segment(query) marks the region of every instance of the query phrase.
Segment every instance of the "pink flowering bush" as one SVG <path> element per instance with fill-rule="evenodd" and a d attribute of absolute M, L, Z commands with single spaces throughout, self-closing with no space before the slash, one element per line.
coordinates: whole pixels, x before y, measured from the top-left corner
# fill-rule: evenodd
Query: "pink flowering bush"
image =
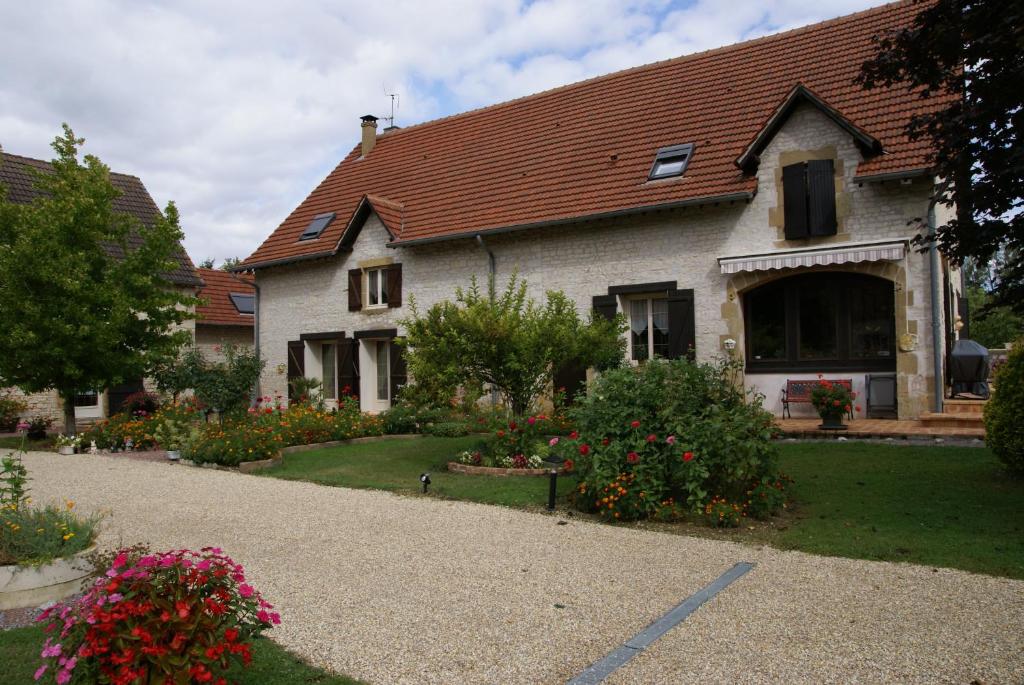
<path fill-rule="evenodd" d="M 224 675 L 233 663 L 250 664 L 252 641 L 266 629 L 280 622 L 279 615 L 245 579 L 243 568 L 214 547 L 199 551 L 181 550 L 152 554 L 136 548 L 118 551 L 109 568 L 83 597 L 70 603 L 56 605 L 39 615 L 48 635 L 41 652 L 42 663 L 35 674 L 35 680 L 63 685 L 73 681 L 128 685 L 134 683 L 204 683 L 227 684 Z"/>

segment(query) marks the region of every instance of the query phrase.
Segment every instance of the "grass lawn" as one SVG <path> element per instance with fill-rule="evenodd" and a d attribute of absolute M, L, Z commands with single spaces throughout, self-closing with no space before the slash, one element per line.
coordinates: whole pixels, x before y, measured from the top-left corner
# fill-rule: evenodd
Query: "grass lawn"
<path fill-rule="evenodd" d="M 25 450 L 53 450 L 55 437 L 49 436 L 42 440 L 25 440 Z M 4 436 L 0 438 L 0 450 L 16 450 L 22 447 L 22 436 Z"/>
<path fill-rule="evenodd" d="M 302 685 L 313 683 L 320 685 L 359 685 L 359 682 L 342 676 L 335 676 L 309 665 L 269 639 L 261 638 L 255 642 L 252 664 L 247 668 L 235 667 L 230 673 L 229 680 L 240 685 Z M 4 631 L 0 631 L 0 664 L 4 664 L 3 671 L 0 681 L 12 683 L 32 683 L 34 673 L 41 663 L 39 653 L 45 637 L 41 627 L 34 626 Z"/>
<path fill-rule="evenodd" d="M 282 465 L 260 473 L 278 478 L 310 481 L 326 485 L 387 490 L 405 494 L 421 493 L 420 474 L 429 471 L 431 480 L 430 493 L 438 497 L 528 508 L 546 506 L 550 481 L 545 477 L 496 477 L 476 476 L 447 472 L 446 465 L 458 453 L 479 443 L 482 438 L 470 436 L 463 438 L 447 438 L 429 437 L 364 443 L 286 455 Z M 559 495 L 564 497 L 576 483 L 573 479 L 559 478 Z"/>
<path fill-rule="evenodd" d="M 793 492 L 796 502 L 792 510 L 770 523 L 725 532 L 693 524 L 647 525 L 660 530 L 752 542 L 824 555 L 912 562 L 1024 579 L 1024 481 L 1011 481 L 1001 474 L 998 460 L 985 448 L 812 442 L 780 444 L 782 470 L 796 480 Z M 359 444 L 287 455 L 282 465 L 262 473 L 269 476 L 347 487 L 380 489 L 408 494 L 419 493 L 419 474 L 429 470 L 433 496 L 538 509 L 547 502 L 547 478 L 471 476 L 446 472 L 445 465 L 454 455 L 478 442 L 479 438 L 427 438 Z M 563 500 L 575 484 L 573 478 L 559 478 L 559 497 Z"/>

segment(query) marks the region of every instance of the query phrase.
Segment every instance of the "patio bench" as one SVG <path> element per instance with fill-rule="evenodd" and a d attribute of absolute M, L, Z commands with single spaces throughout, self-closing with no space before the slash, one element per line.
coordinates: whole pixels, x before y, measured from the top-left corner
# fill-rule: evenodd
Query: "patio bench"
<path fill-rule="evenodd" d="M 819 379 L 799 380 L 793 380 L 787 379 L 785 388 L 781 390 L 781 400 L 783 407 L 783 418 L 792 418 L 790 407 L 791 403 L 810 404 L 812 390 L 820 381 Z M 852 392 L 852 379 L 824 379 L 836 385 L 842 385 Z M 848 418 L 853 419 L 852 406 Z"/>

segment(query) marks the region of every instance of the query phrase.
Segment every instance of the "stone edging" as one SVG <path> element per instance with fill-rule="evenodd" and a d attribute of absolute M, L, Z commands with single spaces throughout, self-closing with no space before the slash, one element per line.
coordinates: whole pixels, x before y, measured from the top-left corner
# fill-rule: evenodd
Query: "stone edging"
<path fill-rule="evenodd" d="M 426 437 L 422 434 L 388 434 L 390 435 L 370 436 L 350 439 L 300 445 L 296 445 L 282 448 L 280 452 L 282 455 L 327 448 L 352 444 L 359 444 L 398 439 L 419 438 Z"/>
<path fill-rule="evenodd" d="M 470 465 L 452 461 L 447 463 L 447 467 L 449 471 L 467 474 L 468 475 L 487 475 L 503 477 L 508 476 L 533 477 L 550 475 L 550 468 L 540 468 L 536 469 L 528 468 L 509 468 L 478 466 Z M 559 473 L 564 473 L 560 468 Z"/>
<path fill-rule="evenodd" d="M 6 610 L 40 605 L 46 602 L 57 601 L 82 591 L 86 586 L 93 573 L 92 565 L 86 560 L 86 556 L 96 550 L 95 544 L 69 557 L 59 558 L 48 564 L 40 566 L 26 566 L 10 565 L 0 566 L 0 610 Z"/>

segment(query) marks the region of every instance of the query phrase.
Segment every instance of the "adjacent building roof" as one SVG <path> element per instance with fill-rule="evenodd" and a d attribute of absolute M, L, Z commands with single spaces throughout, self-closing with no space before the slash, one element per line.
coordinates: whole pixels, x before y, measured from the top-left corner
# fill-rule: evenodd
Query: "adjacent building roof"
<path fill-rule="evenodd" d="M 750 198 L 756 191 L 756 154 L 779 121 L 797 102 L 811 102 L 854 136 L 869 156 L 856 170 L 859 177 L 920 173 L 928 168 L 928 142 L 908 140 L 903 129 L 912 116 L 939 106 L 944 98 L 923 99 L 901 87 L 865 91 L 854 82 L 863 62 L 875 53 L 872 37 L 909 24 L 922 6 L 901 2 L 748 42 L 618 72 L 508 102 L 380 135 L 365 158 L 357 145 L 241 266 L 251 268 L 332 254 L 345 246 L 340 239 L 369 204 L 392 234 L 392 246 L 533 226 L 547 226 L 553 232 L 566 222 L 652 208 L 679 206 L 713 200 Z M 692 143 L 693 153 L 683 176 L 649 181 L 649 171 L 659 148 Z M 323 212 L 337 212 L 338 219 L 315 240 L 297 240 L 313 216 Z"/>
<path fill-rule="evenodd" d="M 244 314 L 239 311 L 236 301 L 245 299 L 238 297 L 232 298 L 232 295 L 240 295 L 251 299 L 255 294 L 251 276 L 233 274 L 222 270 L 201 268 L 197 270 L 205 284 L 199 294 L 202 303 L 196 308 L 197 318 L 196 325 L 241 326 L 253 327 L 254 314 Z"/>
<path fill-rule="evenodd" d="M 47 173 L 53 171 L 50 162 L 12 154 L 0 151 L 0 184 L 6 188 L 8 200 L 17 203 L 30 203 L 38 194 L 31 169 Z M 110 172 L 111 183 L 122 193 L 114 202 L 115 210 L 132 215 L 145 225 L 151 225 L 160 210 L 139 178 L 135 176 Z M 199 287 L 202 283 L 191 260 L 180 244 L 174 257 L 177 267 L 165 276 L 176 285 Z M 138 236 L 130 235 L 128 239 L 129 247 L 137 246 L 141 240 Z M 119 247 L 110 246 L 111 254 L 119 254 Z"/>

